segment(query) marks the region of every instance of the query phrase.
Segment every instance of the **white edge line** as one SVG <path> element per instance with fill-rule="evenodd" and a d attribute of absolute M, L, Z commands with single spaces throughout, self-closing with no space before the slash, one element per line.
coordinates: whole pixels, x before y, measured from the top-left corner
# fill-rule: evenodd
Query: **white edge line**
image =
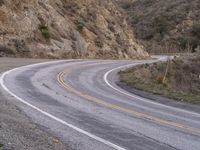
<path fill-rule="evenodd" d="M 75 130 L 93 139 L 115 149 L 120 150 L 126 150 L 126 149 L 121 147 L 106 140 L 96 136 L 75 126 L 71 124 L 70 124 L 63 120 L 48 113 L 49 112 L 44 111 L 41 109 L 27 102 L 10 91 L 6 86 L 4 82 L 5 76 L 17 70 L 31 67 L 43 65 L 48 64 L 52 64 L 61 62 L 65 62 L 65 60 L 62 60 L 60 61 L 47 62 L 35 64 L 26 66 L 24 66 L 10 70 L 4 73 L 0 76 L 0 84 L 5 91 L 18 100 L 22 103 L 28 106 L 44 115 L 58 122 Z"/>
<path fill-rule="evenodd" d="M 154 102 L 145 98 L 143 98 L 139 96 L 126 92 L 114 87 L 108 80 L 108 78 L 109 74 L 110 74 L 115 71 L 120 69 L 127 68 L 133 66 L 131 67 L 141 64 L 147 64 L 145 63 L 133 63 L 135 64 L 130 64 L 121 66 L 113 69 L 111 70 L 110 70 L 104 74 L 104 82 L 111 88 L 118 92 L 133 98 L 135 98 L 144 102 L 150 103 L 155 105 L 160 106 L 174 110 L 177 110 L 181 112 L 192 114 L 197 116 L 200 117 L 200 114 L 192 111 L 185 110 L 180 108 L 176 108 L 171 106 L 166 105 L 156 102 Z M 150 63 L 153 63 L 160 61 L 163 61 L 162 58 L 161 58 L 156 61 Z"/>

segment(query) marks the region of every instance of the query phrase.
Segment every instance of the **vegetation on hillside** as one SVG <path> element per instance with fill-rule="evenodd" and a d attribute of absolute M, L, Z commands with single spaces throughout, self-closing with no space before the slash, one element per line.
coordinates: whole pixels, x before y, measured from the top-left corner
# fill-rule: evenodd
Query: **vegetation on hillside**
<path fill-rule="evenodd" d="M 39 29 L 41 32 L 43 36 L 46 40 L 50 40 L 51 35 L 50 37 L 50 35 L 48 26 L 44 25 L 40 25 L 39 28 Z"/>
<path fill-rule="evenodd" d="M 129 86 L 134 87 L 134 88 L 146 91 L 165 96 L 176 100 L 194 103 L 196 104 L 200 104 L 200 55 L 196 56 L 193 55 L 189 56 L 183 56 L 170 61 L 167 63 L 157 63 L 149 65 L 147 64 L 128 69 L 128 70 L 120 72 L 120 76 L 121 82 L 125 83 Z M 167 74 L 166 74 L 166 70 L 168 64 L 168 69 Z"/>
<path fill-rule="evenodd" d="M 173 52 L 197 52 L 200 48 L 200 4 L 199 0 L 140 0 L 120 0 L 119 2 L 123 9 L 127 12 L 128 16 L 127 20 L 132 27 L 135 33 L 136 37 L 142 41 L 146 48 L 146 50 L 152 53 Z"/>
<path fill-rule="evenodd" d="M 102 58 L 106 59 L 131 58 L 141 58 L 148 57 L 148 53 L 143 50 L 143 46 L 141 46 L 135 38 L 130 27 L 124 18 L 124 14 L 114 0 L 50 0 L 46 1 L 24 0 L 6 0 L 0 1 L 0 37 L 0 56 L 16 56 L 51 58 Z"/>

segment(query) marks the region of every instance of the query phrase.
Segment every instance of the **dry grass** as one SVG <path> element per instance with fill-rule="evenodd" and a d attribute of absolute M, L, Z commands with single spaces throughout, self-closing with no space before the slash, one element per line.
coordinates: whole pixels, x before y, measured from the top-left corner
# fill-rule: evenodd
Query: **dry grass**
<path fill-rule="evenodd" d="M 122 72 L 120 72 L 120 77 L 121 81 L 132 87 L 142 90 L 165 96 L 175 100 L 188 102 L 196 104 L 200 104 L 200 55 L 191 57 L 182 56 L 181 58 L 176 58 L 175 60 L 171 61 L 165 82 L 163 82 L 163 79 L 165 72 L 167 64 L 166 63 L 162 63 L 147 65 L 143 65 L 132 68 Z"/>

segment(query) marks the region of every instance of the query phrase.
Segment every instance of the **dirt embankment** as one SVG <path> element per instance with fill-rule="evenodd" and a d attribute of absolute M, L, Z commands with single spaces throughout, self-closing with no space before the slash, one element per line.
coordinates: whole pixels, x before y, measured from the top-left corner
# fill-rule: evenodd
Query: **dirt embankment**
<path fill-rule="evenodd" d="M 200 104 L 200 55 L 195 55 L 197 56 L 192 55 L 194 56 L 182 56 L 173 60 L 169 61 L 166 63 L 159 63 L 148 65 L 148 64 L 135 67 L 119 73 L 121 81 L 129 86 L 137 89 L 164 96 L 173 99 L 180 101 L 189 102 L 195 104 Z"/>
<path fill-rule="evenodd" d="M 11 150 L 65 150 L 69 150 L 70 148 L 65 144 L 64 144 L 55 137 L 54 137 L 40 128 L 39 126 L 33 123 L 31 119 L 24 114 L 19 108 L 15 106 L 13 102 L 13 98 L 8 96 L 2 91 L 0 91 L 0 149 Z M 0 58 L 0 73 L 13 68 L 34 63 L 42 62 L 48 60 L 26 59 L 4 58 Z"/>
<path fill-rule="evenodd" d="M 77 57 L 86 58 L 138 58 L 148 56 L 147 52 L 144 51 L 142 47 L 133 36 L 131 29 L 126 22 L 124 13 L 122 13 L 119 7 L 115 4 L 113 0 L 44 0 L 0 0 L 0 56 L 27 56 L 36 58 L 73 58 Z"/>

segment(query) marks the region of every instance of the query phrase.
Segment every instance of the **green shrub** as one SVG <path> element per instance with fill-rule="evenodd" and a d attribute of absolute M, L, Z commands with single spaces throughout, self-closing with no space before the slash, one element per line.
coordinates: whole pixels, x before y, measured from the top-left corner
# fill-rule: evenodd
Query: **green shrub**
<path fill-rule="evenodd" d="M 156 32 L 152 30 L 148 30 L 150 31 L 144 31 L 142 37 L 143 40 L 149 40 L 153 39 L 156 34 Z"/>
<path fill-rule="evenodd" d="M 131 8 L 131 3 L 129 2 L 124 2 L 122 5 L 123 10 L 124 9 L 127 9 Z"/>
<path fill-rule="evenodd" d="M 168 32 L 169 28 L 168 22 L 167 21 L 165 17 L 163 16 L 159 17 L 158 17 L 154 19 L 153 25 L 155 28 L 156 33 L 158 33 L 162 36 L 161 37 L 165 36 L 163 35 Z"/>
<path fill-rule="evenodd" d="M 157 40 L 157 41 L 161 41 L 166 33 L 168 33 L 170 27 L 169 23 L 166 18 L 167 17 L 161 16 L 154 18 L 152 22 L 148 25 L 150 27 L 147 27 L 147 25 L 144 25 L 144 27 L 141 32 L 142 33 L 141 36 L 143 40 L 150 40 L 154 38 L 158 39 Z M 137 22 L 137 19 L 136 20 Z"/>
<path fill-rule="evenodd" d="M 141 17 L 135 15 L 133 16 L 132 16 L 131 20 L 132 18 L 132 24 L 137 24 L 139 22 L 140 18 Z"/>
<path fill-rule="evenodd" d="M 0 149 L 3 148 L 4 145 L 0 143 Z"/>
<path fill-rule="evenodd" d="M 12 41 L 15 48 L 18 53 L 24 55 L 29 53 L 30 51 L 27 45 L 26 46 L 26 42 L 24 40 L 14 39 Z"/>
<path fill-rule="evenodd" d="M 166 64 L 164 63 L 159 63 L 161 64 L 156 64 L 156 69 L 159 71 L 165 71 L 166 67 Z"/>
<path fill-rule="evenodd" d="M 200 24 L 194 24 L 192 27 L 192 34 L 200 39 Z"/>
<path fill-rule="evenodd" d="M 200 43 L 199 39 L 196 37 L 181 37 L 178 39 L 180 47 L 183 49 L 185 49 L 189 48 L 193 51 L 191 52 L 195 52 L 195 50 L 198 46 Z"/>
<path fill-rule="evenodd" d="M 196 52 L 196 47 L 197 49 L 198 45 L 200 45 L 200 42 L 198 38 L 194 37 L 192 39 L 191 37 L 190 43 L 192 50 L 192 52 Z"/>
<path fill-rule="evenodd" d="M 11 55 L 15 55 L 16 53 L 17 52 L 13 49 L 6 46 L 4 46 L 0 45 L 0 53 Z"/>
<path fill-rule="evenodd" d="M 98 47 L 103 48 L 103 42 L 101 40 L 97 39 L 95 41 L 95 45 Z"/>
<path fill-rule="evenodd" d="M 149 64 L 146 64 L 144 66 L 146 70 L 149 66 Z"/>
<path fill-rule="evenodd" d="M 183 37 L 181 37 L 178 39 L 179 45 L 182 49 L 186 49 L 189 43 L 188 39 Z"/>
<path fill-rule="evenodd" d="M 80 19 L 76 21 L 77 30 L 80 31 L 82 31 L 85 25 L 85 22 L 81 19 Z"/>
<path fill-rule="evenodd" d="M 50 34 L 48 26 L 44 25 L 40 25 L 39 28 L 43 36 L 46 40 L 49 40 L 51 36 L 50 35 Z"/>

